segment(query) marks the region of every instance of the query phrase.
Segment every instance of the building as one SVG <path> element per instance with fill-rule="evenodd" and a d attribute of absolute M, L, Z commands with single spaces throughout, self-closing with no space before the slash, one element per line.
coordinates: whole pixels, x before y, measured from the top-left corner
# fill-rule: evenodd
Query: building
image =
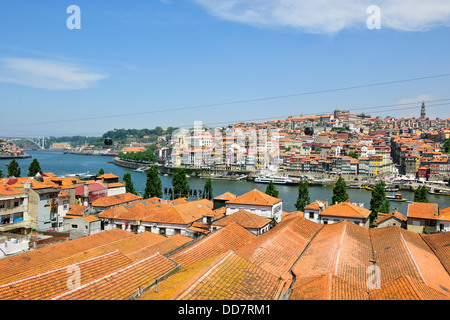
<path fill-rule="evenodd" d="M 442 232 L 446 232 L 450 231 L 450 206 L 443 209 L 439 210 L 439 217 L 437 222 L 438 226 L 438 230 L 436 231 Z"/>
<path fill-rule="evenodd" d="M 88 205 L 97 199 L 108 196 L 108 189 L 105 185 L 100 182 L 91 181 L 84 184 L 80 185 L 76 187 L 76 194 L 77 204 L 82 205 Z"/>
<path fill-rule="evenodd" d="M 370 222 L 369 217 L 371 211 L 355 204 L 348 202 L 343 202 L 332 205 L 328 207 L 320 213 L 320 222 L 324 224 L 328 224 L 335 223 L 343 221 L 348 221 L 360 226 L 369 227 Z"/>
<path fill-rule="evenodd" d="M 96 217 L 92 215 L 85 215 L 81 216 L 66 216 L 64 220 L 66 224 L 65 229 L 70 231 L 70 239 L 72 239 L 80 237 L 87 236 L 101 232 L 101 220 Z"/>
<path fill-rule="evenodd" d="M 236 223 L 242 227 L 256 235 L 262 234 L 268 231 L 270 228 L 272 220 L 252 213 L 245 210 L 240 210 L 230 215 L 228 215 L 211 223 L 210 231 L 215 231 L 232 223 Z"/>
<path fill-rule="evenodd" d="M 237 196 L 229 192 L 225 192 L 225 193 L 218 196 L 213 199 L 214 207 L 214 209 L 219 209 L 217 208 L 225 207 L 227 201 L 234 200 Z"/>
<path fill-rule="evenodd" d="M 398 226 L 404 229 L 406 229 L 407 225 L 407 217 L 402 214 L 396 210 L 395 210 L 387 214 L 379 213 L 378 214 L 378 218 L 375 222 L 374 225 L 378 228 L 380 228 L 392 226 Z"/>
<path fill-rule="evenodd" d="M 142 200 L 142 197 L 139 196 L 131 193 L 124 193 L 122 194 L 102 197 L 92 201 L 91 206 L 97 213 L 102 212 L 108 209 L 112 208 L 116 206 L 125 205 L 138 201 Z"/>
<path fill-rule="evenodd" d="M 407 221 L 407 230 L 418 233 L 431 232 L 435 232 L 437 227 L 438 217 L 438 205 L 435 203 L 423 203 L 416 202 L 408 204 Z"/>
<path fill-rule="evenodd" d="M 118 228 L 136 233 L 147 231 L 167 236 L 168 237 L 178 234 L 185 236 L 196 237 L 198 229 L 190 229 L 194 223 L 204 223 L 205 220 L 214 216 L 213 203 L 206 199 L 192 201 L 188 201 L 184 198 L 169 201 L 160 199 L 155 197 L 130 203 L 129 204 L 112 207 L 100 213 L 98 216 L 102 221 L 102 230 L 108 230 Z"/>
<path fill-rule="evenodd" d="M 245 210 L 247 211 L 265 218 L 273 219 L 275 223 L 279 223 L 281 221 L 282 213 L 282 200 L 268 195 L 256 189 L 255 189 L 245 194 L 240 196 L 239 196 L 232 200 L 226 202 L 226 215 L 232 214 L 240 210 Z"/>
<path fill-rule="evenodd" d="M 0 185 L 0 231 L 7 232 L 12 232 L 31 228 L 30 227 L 30 218 L 28 214 L 28 197 L 26 193 L 18 189 L 8 186 L 9 185 L 4 186 Z"/>
<path fill-rule="evenodd" d="M 320 223 L 320 218 L 321 214 L 328 206 L 328 202 L 326 201 L 317 200 L 307 205 L 304 210 L 304 217 L 307 219 L 317 223 Z"/>

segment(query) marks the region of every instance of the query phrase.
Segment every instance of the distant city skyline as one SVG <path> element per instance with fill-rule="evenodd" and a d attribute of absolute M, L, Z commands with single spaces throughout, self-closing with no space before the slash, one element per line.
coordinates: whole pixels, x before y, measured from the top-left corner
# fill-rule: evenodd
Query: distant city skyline
<path fill-rule="evenodd" d="M 434 0 L 425 3 L 411 0 L 405 8 L 403 1 L 349 1 L 339 5 L 327 0 L 320 6 L 314 1 L 265 1 L 193 0 L 179 2 L 168 0 L 146 2 L 130 1 L 44 1 L 38 6 L 28 1 L 0 3 L 0 98 L 2 109 L 0 136 L 98 136 L 109 130 L 124 128 L 185 127 L 197 120 L 207 124 L 247 121 L 261 122 L 292 116 L 328 113 L 336 109 L 364 112 L 373 116 L 420 117 L 422 101 L 425 101 L 427 118 L 449 118 L 450 63 L 448 56 L 450 45 L 450 3 Z M 369 29 L 370 5 L 380 8 L 380 29 Z M 74 14 L 67 10 L 72 4 L 79 8 L 80 29 L 69 29 Z"/>

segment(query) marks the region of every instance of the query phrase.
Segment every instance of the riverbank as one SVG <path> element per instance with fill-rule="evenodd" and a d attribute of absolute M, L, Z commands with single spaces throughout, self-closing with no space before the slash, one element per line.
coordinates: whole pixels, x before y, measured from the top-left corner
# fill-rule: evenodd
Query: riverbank
<path fill-rule="evenodd" d="M 51 172 L 59 176 L 83 172 L 90 172 L 94 173 L 98 172 L 101 167 L 105 173 L 112 173 L 117 175 L 121 180 L 125 173 L 130 173 L 136 191 L 144 193 L 146 185 L 146 174 L 143 172 L 138 172 L 131 168 L 117 166 L 109 157 L 100 156 L 64 154 L 63 152 L 45 151 L 30 151 L 31 156 L 38 159 L 43 172 Z M 237 180 L 213 179 L 213 195 L 217 196 L 226 192 L 230 192 L 236 195 L 242 195 L 254 189 L 264 192 L 267 186 L 266 184 L 260 184 L 245 180 Z M 283 211 L 288 212 L 296 211 L 295 205 L 298 195 L 298 186 L 293 186 L 277 185 L 276 187 L 279 192 L 279 196 L 283 201 Z M 331 202 L 333 187 L 324 185 L 310 185 L 309 189 L 309 193 L 311 201 L 319 200 Z M 365 208 L 370 208 L 371 192 L 363 189 L 347 189 L 351 202 L 363 203 Z M 409 202 L 413 200 L 414 194 L 411 190 L 401 190 L 403 197 L 410 200 L 406 202 L 391 202 L 391 210 L 395 209 L 405 215 L 406 215 Z M 438 203 L 440 209 L 450 206 L 450 197 L 442 195 L 428 194 L 429 202 Z M 188 182 L 191 189 L 203 189 L 206 180 L 200 176 L 198 177 L 193 174 L 188 178 Z M 163 173 L 160 176 L 163 188 L 172 188 L 172 177 Z M 28 167 L 33 159 L 17 159 L 23 173 L 28 172 Z M 10 162 L 8 160 L 0 160 L 0 167 L 3 167 Z M 163 196 L 166 200 L 169 196 Z"/>
<path fill-rule="evenodd" d="M 18 155 L 7 155 L 1 154 L 0 156 L 0 160 L 5 160 L 20 159 L 24 159 L 31 158 L 32 156 L 28 154 Z"/>

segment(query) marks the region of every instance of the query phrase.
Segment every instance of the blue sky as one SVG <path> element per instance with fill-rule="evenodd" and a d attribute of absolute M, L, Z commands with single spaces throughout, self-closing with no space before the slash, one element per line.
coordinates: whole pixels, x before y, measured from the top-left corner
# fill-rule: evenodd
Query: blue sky
<path fill-rule="evenodd" d="M 341 88 L 450 73 L 450 4 L 443 0 L 350 1 L 337 5 L 336 1 L 258 0 L 184 0 L 119 1 L 103 0 L 39 1 L 5 1 L 0 2 L 0 97 L 1 111 L 0 136 L 98 135 L 115 128 L 153 128 L 157 126 L 190 126 L 196 119 L 219 126 L 229 122 L 283 118 L 289 115 L 326 113 L 338 108 L 362 111 L 367 106 L 366 115 L 419 116 L 421 101 L 450 99 L 450 76 L 348 90 L 344 90 L 243 103 L 216 104 Z M 81 9 L 79 30 L 68 30 L 66 22 L 71 15 L 65 12 L 70 5 L 76 5 Z M 372 15 L 365 10 L 372 4 L 379 5 L 381 29 L 369 29 L 365 21 Z M 449 117 L 450 104 L 434 106 L 430 101 L 428 111 L 430 117 Z M 404 110 L 404 104 L 416 101 L 417 109 Z M 372 107 L 397 104 L 399 106 L 379 109 Z M 173 110 L 206 105 L 210 107 Z"/>

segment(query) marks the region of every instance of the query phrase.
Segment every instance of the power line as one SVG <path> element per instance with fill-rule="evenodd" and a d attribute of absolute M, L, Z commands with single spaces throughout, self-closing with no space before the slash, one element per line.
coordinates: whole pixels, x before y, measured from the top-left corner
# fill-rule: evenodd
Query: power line
<path fill-rule="evenodd" d="M 203 124 L 210 126 L 212 125 L 227 124 L 231 124 L 233 123 L 261 121 L 275 119 L 283 119 L 287 118 L 292 115 L 286 115 L 282 116 L 276 116 L 260 118 L 246 119 L 226 121 L 222 122 L 206 123 Z M 398 104 L 381 106 L 365 107 L 360 108 L 348 109 L 348 111 L 352 111 L 374 109 L 379 109 L 385 107 L 401 106 L 404 105 L 416 104 L 419 102 L 412 102 L 410 103 Z M 377 110 L 377 112 L 386 112 L 406 110 L 413 109 L 419 109 L 421 106 L 416 106 L 412 107 L 396 108 L 381 110 Z M 440 104 L 427 105 L 427 108 L 432 107 L 439 106 L 450 105 L 450 103 L 442 103 Z M 446 101 L 450 100 L 450 99 L 441 99 L 437 100 L 424 101 L 427 102 L 435 102 Z M 177 126 L 183 128 L 187 128 L 192 127 L 192 123 L 188 125 Z M 311 113 L 309 114 L 305 114 L 305 116 L 321 115 L 317 113 Z M 334 112 L 330 111 L 328 112 L 322 112 L 322 114 L 329 114 Z"/>
<path fill-rule="evenodd" d="M 222 106 L 234 104 L 239 104 L 287 98 L 311 95 L 327 93 L 341 91 L 371 87 L 402 83 L 423 80 L 446 77 L 450 76 L 450 73 L 420 77 L 398 80 L 383 82 L 359 85 L 336 88 L 298 93 L 258 98 L 240 100 L 224 102 L 194 106 L 155 110 L 142 112 L 131 113 L 114 115 L 83 118 L 63 120 L 47 121 L 38 122 L 23 124 L 9 124 L 0 126 L 0 128 L 27 126 L 49 124 L 95 120 L 108 119 L 122 117 L 133 116 L 158 113 L 206 108 Z"/>

